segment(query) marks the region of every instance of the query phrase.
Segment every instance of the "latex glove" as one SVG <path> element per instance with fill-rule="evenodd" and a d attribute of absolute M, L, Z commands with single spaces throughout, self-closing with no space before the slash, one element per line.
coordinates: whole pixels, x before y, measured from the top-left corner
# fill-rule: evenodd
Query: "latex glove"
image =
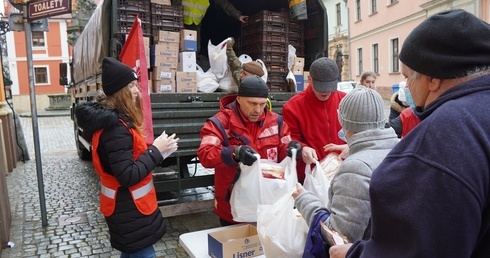
<path fill-rule="evenodd" d="M 153 144 L 159 151 L 162 155 L 162 156 L 167 155 L 167 156 L 174 152 L 178 147 L 177 143 L 179 140 L 179 138 L 175 138 L 176 134 L 175 133 L 170 136 L 167 135 L 165 131 L 161 134 L 161 135 L 154 140 Z M 168 154 L 168 151 L 170 151 L 170 154 Z"/>
<path fill-rule="evenodd" d="M 256 154 L 256 151 L 254 149 L 247 145 L 242 145 L 235 148 L 233 153 L 234 153 L 235 160 L 238 162 L 242 162 L 244 165 L 251 166 L 257 159 L 257 157 L 253 154 Z"/>
<path fill-rule="evenodd" d="M 318 161 L 318 157 L 316 152 L 313 148 L 306 146 L 302 149 L 302 157 L 303 161 L 307 164 L 316 163 L 314 162 Z"/>
<path fill-rule="evenodd" d="M 286 153 L 288 157 L 292 157 L 292 149 L 296 149 L 297 150 L 296 154 L 296 158 L 299 159 L 301 157 L 302 147 L 300 143 L 296 141 L 290 141 L 288 145 L 288 147 Z"/>

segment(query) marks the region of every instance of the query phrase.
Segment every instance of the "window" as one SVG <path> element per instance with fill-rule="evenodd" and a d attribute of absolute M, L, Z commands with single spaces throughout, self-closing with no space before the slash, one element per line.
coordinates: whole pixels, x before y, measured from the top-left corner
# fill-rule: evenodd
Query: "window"
<path fill-rule="evenodd" d="M 356 0 L 356 21 L 360 21 L 361 19 L 361 7 L 360 0 Z"/>
<path fill-rule="evenodd" d="M 377 12 L 377 0 L 371 0 L 371 14 L 373 14 Z"/>
<path fill-rule="evenodd" d="M 391 39 L 391 55 L 392 57 L 391 72 L 399 72 L 399 68 L 398 49 L 398 38 L 394 38 L 396 39 Z"/>
<path fill-rule="evenodd" d="M 32 34 L 32 46 L 35 47 L 45 47 L 45 43 L 44 32 L 33 31 Z"/>
<path fill-rule="evenodd" d="M 340 3 L 337 3 L 336 6 L 336 11 L 337 25 L 341 25 L 341 10 Z"/>
<path fill-rule="evenodd" d="M 47 67 L 36 67 L 34 68 L 35 78 L 35 84 L 47 84 L 49 83 L 48 78 L 48 71 Z"/>
<path fill-rule="evenodd" d="M 397 0 L 390 0 L 390 4 L 394 4 L 395 3 L 399 1 Z"/>
<path fill-rule="evenodd" d="M 373 67 L 372 69 L 375 74 L 378 74 L 379 72 L 379 57 L 378 44 L 373 44 L 372 47 L 373 63 Z"/>
<path fill-rule="evenodd" d="M 361 75 L 363 72 L 363 63 L 362 48 L 358 48 L 357 50 L 358 66 L 358 75 Z"/>

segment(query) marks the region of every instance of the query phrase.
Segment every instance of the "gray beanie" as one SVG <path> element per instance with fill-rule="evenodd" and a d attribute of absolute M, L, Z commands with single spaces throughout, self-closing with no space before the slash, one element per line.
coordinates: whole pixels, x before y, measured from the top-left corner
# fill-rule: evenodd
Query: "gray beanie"
<path fill-rule="evenodd" d="M 384 104 L 383 100 L 379 93 L 372 89 L 359 85 L 344 97 L 341 101 L 339 107 L 339 119 L 341 124 L 344 129 L 353 132 L 360 132 L 373 129 L 379 129 L 384 128 L 386 117 L 385 118 Z"/>

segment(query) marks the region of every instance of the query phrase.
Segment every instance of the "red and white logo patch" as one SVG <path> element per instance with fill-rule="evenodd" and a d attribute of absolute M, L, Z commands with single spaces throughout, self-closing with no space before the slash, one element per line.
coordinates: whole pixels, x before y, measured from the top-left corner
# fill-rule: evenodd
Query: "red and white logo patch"
<path fill-rule="evenodd" d="M 267 149 L 267 156 L 268 160 L 275 162 L 278 162 L 278 155 L 277 148 L 278 147 L 274 148 Z"/>

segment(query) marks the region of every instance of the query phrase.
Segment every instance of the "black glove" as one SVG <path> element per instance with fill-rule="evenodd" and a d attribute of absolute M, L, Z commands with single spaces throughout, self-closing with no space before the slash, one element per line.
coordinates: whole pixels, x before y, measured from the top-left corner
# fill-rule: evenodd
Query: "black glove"
<path fill-rule="evenodd" d="M 290 143 L 288 145 L 287 151 L 286 153 L 288 157 L 292 157 L 292 149 L 296 149 L 297 150 L 296 154 L 296 158 L 299 159 L 301 157 L 301 153 L 302 147 L 300 143 L 296 141 L 290 141 Z"/>
<path fill-rule="evenodd" d="M 247 145 L 242 145 L 235 148 L 233 153 L 234 157 L 237 162 L 241 162 L 245 165 L 250 166 L 257 160 L 257 157 L 253 154 L 256 154 L 256 151 L 252 148 Z"/>

